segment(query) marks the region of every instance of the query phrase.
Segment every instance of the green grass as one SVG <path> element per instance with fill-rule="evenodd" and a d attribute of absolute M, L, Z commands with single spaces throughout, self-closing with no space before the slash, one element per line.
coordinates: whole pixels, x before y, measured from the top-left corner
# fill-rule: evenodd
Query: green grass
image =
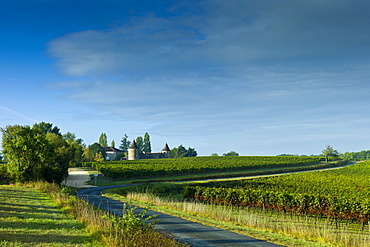
<path fill-rule="evenodd" d="M 0 188 L 0 246 L 12 246 L 16 247 L 21 246 L 36 246 L 40 247 L 47 246 L 61 246 L 65 247 L 72 246 L 100 246 L 95 242 L 93 237 L 85 229 L 84 225 L 63 212 L 46 194 L 30 188 L 1 185 Z"/>

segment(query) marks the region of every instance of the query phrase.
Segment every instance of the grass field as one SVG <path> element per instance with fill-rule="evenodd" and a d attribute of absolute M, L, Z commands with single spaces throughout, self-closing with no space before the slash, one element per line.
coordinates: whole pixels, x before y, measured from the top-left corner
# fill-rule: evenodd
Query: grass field
<path fill-rule="evenodd" d="M 47 246 L 61 246 L 65 247 L 88 246 L 101 246 L 94 241 L 94 238 L 85 231 L 84 225 L 75 220 L 70 216 L 65 214 L 62 210 L 58 209 L 57 205 L 44 193 L 39 192 L 34 189 L 1 185 L 0 188 L 0 246 L 8 247 L 29 246 L 36 246 L 40 247 Z"/>

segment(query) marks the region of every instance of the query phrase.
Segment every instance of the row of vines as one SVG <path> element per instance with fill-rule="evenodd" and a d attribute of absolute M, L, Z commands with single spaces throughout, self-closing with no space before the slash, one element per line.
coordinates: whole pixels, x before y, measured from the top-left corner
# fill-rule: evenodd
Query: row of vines
<path fill-rule="evenodd" d="M 173 175 L 208 172 L 222 171 L 252 170 L 289 167 L 289 168 L 318 163 L 322 161 L 321 157 L 284 156 L 256 156 L 234 157 L 191 157 L 183 158 L 161 159 L 127 161 L 97 162 L 86 162 L 81 165 L 92 167 L 109 177 L 114 178 L 135 178 L 166 175 Z"/>
<path fill-rule="evenodd" d="M 370 221 L 370 162 L 363 162 L 340 169 L 325 171 L 293 174 L 275 177 L 229 182 L 208 183 L 202 186 L 189 186 L 184 189 L 184 197 L 192 198 L 213 203 L 219 203 L 272 209 L 276 209 L 285 212 L 294 212 L 302 214 L 313 214 L 321 216 L 326 216 L 333 219 L 359 220 L 365 224 Z"/>

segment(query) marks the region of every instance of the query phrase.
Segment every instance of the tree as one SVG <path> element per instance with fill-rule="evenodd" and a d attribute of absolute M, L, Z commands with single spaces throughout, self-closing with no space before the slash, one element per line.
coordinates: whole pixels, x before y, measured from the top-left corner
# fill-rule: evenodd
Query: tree
<path fill-rule="evenodd" d="M 82 161 L 85 162 L 90 162 L 94 161 L 94 158 L 89 148 L 90 147 L 82 146 L 83 151 L 82 156 Z"/>
<path fill-rule="evenodd" d="M 104 133 L 102 133 L 99 138 L 99 143 L 102 147 L 106 147 L 108 146 L 107 135 Z"/>
<path fill-rule="evenodd" d="M 192 157 L 197 156 L 197 151 L 196 153 L 195 149 L 189 147 L 187 150 L 183 145 L 179 145 L 176 149 L 176 147 L 172 149 L 171 150 L 171 156 L 172 158 L 183 157 Z"/>
<path fill-rule="evenodd" d="M 234 151 L 229 151 L 231 152 L 225 153 L 224 152 L 223 156 L 239 156 L 239 154 L 238 153 Z"/>
<path fill-rule="evenodd" d="M 143 146 L 143 152 L 147 153 L 151 153 L 152 152 L 151 145 L 150 137 L 147 131 L 144 135 Z"/>
<path fill-rule="evenodd" d="M 128 137 L 125 133 L 124 136 L 121 141 L 121 146 L 120 144 L 119 148 L 126 153 L 128 152 L 128 149 L 131 143 L 128 139 Z"/>
<path fill-rule="evenodd" d="M 35 126 L 35 127 L 15 125 L 2 128 L 1 127 L 3 152 L 9 161 L 8 171 L 10 178 L 18 182 L 22 182 L 42 179 L 42 168 L 48 161 L 51 155 L 51 150 L 46 143 L 46 136 L 42 130 Z"/>
<path fill-rule="evenodd" d="M 112 147 L 114 148 L 115 146 L 115 141 L 113 140 L 112 139 L 111 146 Z"/>
<path fill-rule="evenodd" d="M 69 143 L 74 143 L 80 145 L 84 144 L 83 143 L 83 140 L 81 138 L 77 138 L 75 134 L 70 132 L 66 132 L 68 133 L 62 135 L 63 139 L 67 141 Z"/>
<path fill-rule="evenodd" d="M 88 149 L 89 149 L 89 156 L 92 157 L 93 160 L 98 161 L 103 161 L 105 159 L 106 155 L 105 151 L 104 151 L 102 146 L 98 143 L 93 143 L 95 144 L 90 145 Z"/>
<path fill-rule="evenodd" d="M 177 149 L 176 156 L 179 157 L 185 157 L 187 153 L 187 151 L 181 144 Z"/>
<path fill-rule="evenodd" d="M 140 136 L 136 138 L 136 144 L 139 149 L 139 152 L 142 153 L 144 148 L 144 143 L 143 138 L 144 137 Z"/>
<path fill-rule="evenodd" d="M 333 149 L 334 148 L 329 145 L 326 145 L 326 147 L 322 152 L 324 155 L 326 159 L 326 162 L 328 162 L 331 157 L 333 160 L 339 156 L 339 152 L 338 151 Z"/>
<path fill-rule="evenodd" d="M 60 182 L 68 176 L 68 165 L 74 154 L 74 148 L 64 140 L 61 135 L 58 127 L 52 128 L 52 124 L 42 122 L 42 123 L 33 125 L 33 127 L 16 125 L 0 129 L 3 135 L 2 140 L 3 152 L 9 162 L 7 169 L 10 179 L 20 182 L 43 180 L 50 182 L 62 183 Z"/>
<path fill-rule="evenodd" d="M 70 162 L 74 160 L 77 156 L 79 160 L 77 161 L 81 161 L 81 151 L 80 146 L 74 143 L 69 143 L 60 136 L 50 132 L 46 134 L 46 139 L 48 144 L 53 151 L 52 153 L 53 157 L 52 158 L 52 162 L 47 163 L 43 170 L 43 175 L 46 181 L 51 183 L 54 182 L 60 184 L 68 175 L 68 169 Z"/>
<path fill-rule="evenodd" d="M 85 159 L 83 157 L 85 147 L 86 148 L 84 144 L 83 145 L 83 141 L 81 138 L 77 138 L 75 134 L 70 132 L 66 132 L 68 133 L 62 135 L 63 139 L 75 150 L 73 150 L 74 156 L 72 162 L 80 162 Z M 84 160 L 87 161 L 91 161 L 89 160 Z"/>
<path fill-rule="evenodd" d="M 220 156 L 216 153 L 213 153 L 212 152 L 211 157 L 217 157 Z"/>
<path fill-rule="evenodd" d="M 42 123 L 38 123 L 34 124 L 34 127 L 36 127 L 40 129 L 45 133 L 43 134 L 46 134 L 50 132 L 55 134 L 61 136 L 60 129 L 56 126 L 53 127 L 53 124 L 44 122 L 40 122 Z"/>
<path fill-rule="evenodd" d="M 197 151 L 196 153 L 195 149 L 189 147 L 186 154 L 186 157 L 193 157 L 197 156 Z"/>

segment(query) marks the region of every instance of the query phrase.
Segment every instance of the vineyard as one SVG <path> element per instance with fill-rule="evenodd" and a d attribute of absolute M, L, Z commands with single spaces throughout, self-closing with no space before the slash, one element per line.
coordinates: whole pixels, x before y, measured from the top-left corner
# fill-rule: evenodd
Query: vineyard
<path fill-rule="evenodd" d="M 337 221 L 341 219 L 350 220 L 357 220 L 363 223 L 363 226 L 369 222 L 370 216 L 370 173 L 370 162 L 362 162 L 351 166 L 335 170 L 293 174 L 281 176 L 248 180 L 229 182 L 216 182 L 210 183 L 200 186 L 189 186 L 185 188 L 184 193 L 185 197 L 192 198 L 208 202 L 274 209 L 284 212 L 295 212 L 301 214 L 311 214 L 328 217 Z"/>
<path fill-rule="evenodd" d="M 253 170 L 275 168 L 297 167 L 305 165 L 320 163 L 323 159 L 319 157 L 285 156 L 256 156 L 234 157 L 223 157 L 192 157 L 182 158 L 160 159 L 125 161 L 105 162 L 86 162 L 81 165 L 91 167 L 114 179 L 119 178 L 125 179 L 130 178 L 138 178 L 154 176 L 171 175 L 175 175 L 222 171 Z"/>

